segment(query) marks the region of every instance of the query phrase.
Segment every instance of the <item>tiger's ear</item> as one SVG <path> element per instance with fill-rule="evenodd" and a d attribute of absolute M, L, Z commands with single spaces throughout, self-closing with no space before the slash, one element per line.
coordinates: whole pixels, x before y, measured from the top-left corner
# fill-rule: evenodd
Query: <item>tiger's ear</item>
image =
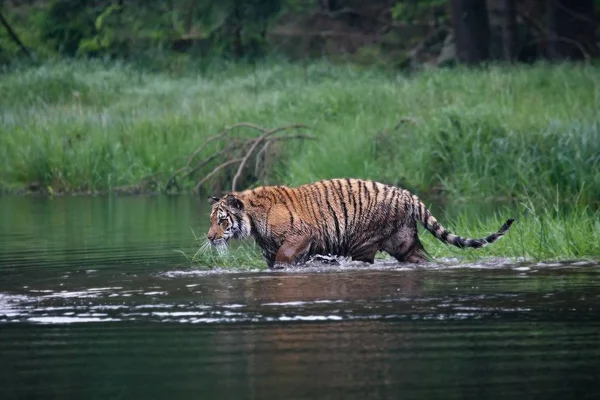
<path fill-rule="evenodd" d="M 208 201 L 210 205 L 213 205 L 219 201 L 219 198 L 214 196 L 210 196 L 209 198 L 208 196 Z"/>
<path fill-rule="evenodd" d="M 231 207 L 238 210 L 242 210 L 244 209 L 244 205 L 242 201 L 238 198 L 233 195 L 230 194 L 226 196 L 227 205 Z"/>

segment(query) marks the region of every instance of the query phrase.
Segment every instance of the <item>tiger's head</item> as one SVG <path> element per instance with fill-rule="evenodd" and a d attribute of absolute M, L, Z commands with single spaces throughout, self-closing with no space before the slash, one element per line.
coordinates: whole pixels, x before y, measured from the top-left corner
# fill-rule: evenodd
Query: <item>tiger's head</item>
<path fill-rule="evenodd" d="M 251 226 L 250 220 L 245 211 L 244 203 L 239 198 L 232 194 L 227 194 L 221 198 L 213 197 L 209 197 L 209 202 L 212 206 L 210 218 L 211 226 L 206 236 L 212 245 L 221 248 L 226 247 L 229 239 L 242 239 L 250 234 Z"/>

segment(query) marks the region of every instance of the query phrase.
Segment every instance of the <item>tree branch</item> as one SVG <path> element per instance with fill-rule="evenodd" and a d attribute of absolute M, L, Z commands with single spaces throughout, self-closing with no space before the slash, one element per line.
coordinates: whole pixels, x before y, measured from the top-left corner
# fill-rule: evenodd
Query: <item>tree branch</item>
<path fill-rule="evenodd" d="M 277 133 L 286 130 L 309 127 L 301 124 L 293 124 L 272 129 L 268 129 L 251 123 L 242 122 L 235 124 L 208 138 L 188 158 L 185 165 L 175 171 L 167 181 L 163 191 L 168 191 L 174 187 L 180 191 L 177 179 L 185 179 L 216 160 L 224 159 L 226 161 L 220 162 L 194 186 L 194 191 L 198 191 L 201 185 L 224 169 L 239 162 L 232 184 L 232 191 L 234 191 L 245 167 L 252 156 L 256 156 L 255 175 L 259 177 L 260 159 L 266 152 L 269 147 L 273 142 L 297 139 L 317 139 L 311 134 L 291 134 L 272 136 Z M 251 128 L 262 133 L 259 137 L 247 138 L 235 137 L 227 141 L 224 147 L 204 159 L 197 162 L 193 165 L 196 158 L 210 143 L 221 140 L 225 140 L 232 130 L 240 127 Z M 258 153 L 255 151 L 262 145 Z M 267 168 L 263 163 L 262 169 Z"/>
<path fill-rule="evenodd" d="M 194 191 L 198 191 L 200 186 L 210 178 L 222 169 L 228 166 L 229 165 L 242 161 L 242 158 L 236 158 L 223 163 L 214 168 L 211 172 L 198 182 L 194 188 Z"/>
<path fill-rule="evenodd" d="M 254 129 L 263 132 L 267 130 L 256 125 L 250 123 L 242 122 L 243 123 L 238 123 L 228 127 L 215 135 L 209 138 L 197 149 L 192 154 L 188 159 L 186 163 L 186 167 L 189 167 L 190 163 L 195 157 L 198 154 L 210 143 L 216 140 L 224 138 L 227 135 L 234 129 L 240 127 L 246 127 Z"/>
<path fill-rule="evenodd" d="M 5 28 L 12 39 L 27 56 L 31 59 L 33 58 L 31 54 L 27 48 L 22 42 L 12 28 L 8 22 L 4 17 L 0 11 L 0 22 Z"/>
<path fill-rule="evenodd" d="M 234 177 L 232 181 L 232 191 L 235 191 L 237 181 L 241 175 L 243 169 L 246 163 L 257 146 L 263 141 L 270 136 L 280 131 L 289 129 L 300 128 L 308 128 L 304 125 L 300 124 L 294 124 L 287 126 L 276 128 L 266 132 L 260 137 L 255 142 L 251 147 L 245 156 L 242 160 Z"/>

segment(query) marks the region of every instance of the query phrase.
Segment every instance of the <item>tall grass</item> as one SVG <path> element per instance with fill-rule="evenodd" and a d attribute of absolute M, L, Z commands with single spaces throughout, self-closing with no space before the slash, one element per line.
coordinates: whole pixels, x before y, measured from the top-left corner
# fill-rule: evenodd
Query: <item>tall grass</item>
<path fill-rule="evenodd" d="M 558 189 L 566 204 L 579 197 L 579 203 L 596 208 L 600 201 L 600 70 L 591 66 L 578 65 L 492 66 L 480 70 L 456 69 L 429 71 L 410 77 L 387 71 L 316 62 L 305 66 L 276 61 L 255 66 L 223 65 L 177 76 L 147 71 L 118 63 L 79 61 L 8 70 L 0 78 L 0 187 L 11 191 L 35 181 L 59 191 L 101 191 L 137 182 L 151 175 L 163 180 L 184 163 L 189 154 L 208 136 L 235 122 L 247 121 L 271 127 L 297 122 L 310 125 L 319 141 L 285 146 L 280 167 L 269 176 L 269 183 L 299 184 L 329 177 L 349 176 L 376 179 L 408 188 L 427 198 L 439 194 L 451 201 L 522 200 L 533 193 L 541 198 L 551 198 Z"/>
<path fill-rule="evenodd" d="M 554 199 L 528 198 L 518 206 L 517 217 L 510 230 L 501 240 L 480 250 L 463 250 L 451 246 L 441 245 L 430 233 L 423 233 L 420 237 L 432 257 L 457 257 L 474 260 L 484 257 L 498 257 L 521 258 L 534 261 L 592 259 L 598 259 L 600 255 L 600 210 L 592 211 L 587 207 L 576 204 L 566 209 L 557 195 Z M 472 217 L 465 212 L 445 223 L 446 227 L 463 236 L 482 237 L 497 230 L 506 220 L 510 211 L 502 211 L 490 217 Z"/>

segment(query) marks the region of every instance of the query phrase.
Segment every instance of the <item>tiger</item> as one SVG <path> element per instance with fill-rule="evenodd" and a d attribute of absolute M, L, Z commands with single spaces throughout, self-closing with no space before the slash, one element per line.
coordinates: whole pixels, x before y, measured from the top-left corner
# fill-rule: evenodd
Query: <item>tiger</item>
<path fill-rule="evenodd" d="M 210 196 L 208 200 L 211 205 L 210 226 L 207 235 L 208 243 L 222 250 L 226 249 L 229 239 L 242 239 L 251 235 L 261 250 L 269 269 L 286 267 L 307 262 L 311 256 L 338 256 L 373 264 L 377 251 L 384 251 L 400 262 L 419 263 L 431 260 L 418 237 L 417 221 L 442 242 L 461 248 L 480 248 L 495 242 L 506 234 L 515 219 L 508 219 L 498 231 L 480 239 L 466 238 L 453 234 L 442 226 L 418 197 L 407 190 L 375 181 L 348 178 L 323 180 L 294 188 L 283 186 L 262 186 L 249 190 L 228 193 L 220 197 Z"/>

